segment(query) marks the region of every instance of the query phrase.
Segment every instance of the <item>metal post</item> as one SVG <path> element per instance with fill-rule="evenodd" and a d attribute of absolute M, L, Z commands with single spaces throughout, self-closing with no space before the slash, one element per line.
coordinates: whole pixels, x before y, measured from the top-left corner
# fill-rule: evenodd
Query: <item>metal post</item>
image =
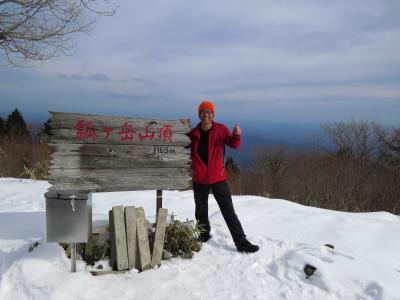
<path fill-rule="evenodd" d="M 157 190 L 157 196 L 156 211 L 156 218 L 158 215 L 159 208 L 163 207 L 162 206 L 162 190 Z"/>
<path fill-rule="evenodd" d="M 71 272 L 76 272 L 76 243 L 71 243 Z"/>

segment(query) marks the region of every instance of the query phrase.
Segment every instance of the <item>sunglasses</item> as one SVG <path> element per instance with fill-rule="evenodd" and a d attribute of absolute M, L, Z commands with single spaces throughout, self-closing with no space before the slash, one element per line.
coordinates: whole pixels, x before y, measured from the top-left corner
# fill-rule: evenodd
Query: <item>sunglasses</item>
<path fill-rule="evenodd" d="M 205 109 L 207 110 L 203 110 L 199 113 L 205 115 L 206 114 L 211 115 L 213 112 L 211 110 Z"/>

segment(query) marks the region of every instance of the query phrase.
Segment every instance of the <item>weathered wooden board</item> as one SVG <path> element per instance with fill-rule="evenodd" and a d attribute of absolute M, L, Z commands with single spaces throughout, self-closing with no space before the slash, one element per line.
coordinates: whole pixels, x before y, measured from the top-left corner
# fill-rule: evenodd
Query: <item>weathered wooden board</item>
<path fill-rule="evenodd" d="M 102 116 L 78 114 L 66 113 L 52 113 L 50 125 L 52 129 L 51 143 L 63 143 L 67 141 L 70 143 L 81 143 L 124 144 L 147 144 L 154 145 L 162 143 L 170 143 L 176 145 L 185 146 L 190 142 L 187 134 L 189 130 L 188 126 L 184 125 L 178 120 L 163 120 L 108 116 Z"/>
<path fill-rule="evenodd" d="M 58 151 L 52 155 L 52 159 L 50 169 L 60 169 L 71 168 L 90 169 L 125 168 L 138 168 L 155 167 L 159 168 L 170 167 L 189 168 L 191 163 L 190 156 L 190 150 L 181 147 L 161 146 L 124 145 L 101 145 L 97 144 L 93 145 L 77 144 L 72 145 L 65 145 L 63 151 Z M 164 154 L 164 151 L 170 153 Z"/>
<path fill-rule="evenodd" d="M 145 216 L 144 209 L 142 208 L 136 208 L 137 226 L 137 235 L 139 251 L 140 263 L 140 271 L 143 271 L 151 268 L 151 258 L 149 242 L 148 238 L 148 234 L 145 222 Z"/>
<path fill-rule="evenodd" d="M 52 116 L 50 123 L 51 128 L 62 128 L 67 129 L 74 128 L 76 124 L 76 121 L 82 120 L 87 121 L 91 121 L 94 126 L 101 128 L 105 126 L 112 128 L 120 128 L 122 124 L 128 123 L 132 124 L 134 128 L 145 128 L 146 126 L 157 127 L 161 127 L 167 125 L 172 125 L 177 127 L 177 132 L 187 132 L 187 126 L 182 124 L 179 120 L 173 119 L 168 120 L 162 119 L 154 119 L 134 117 L 114 116 L 110 116 L 87 114 L 68 113 L 62 112 L 49 112 Z"/>
<path fill-rule="evenodd" d="M 153 250 L 152 255 L 151 266 L 153 267 L 161 264 L 164 242 L 166 226 L 168 209 L 159 208 L 157 218 L 156 225 L 156 229 Z"/>
<path fill-rule="evenodd" d="M 116 157 L 129 159 L 132 158 L 142 158 L 143 155 L 149 158 L 158 157 L 165 159 L 187 158 L 190 153 L 190 149 L 182 147 L 176 147 L 173 145 L 168 144 L 152 145 L 119 145 L 97 144 L 79 144 L 62 144 L 64 145 L 57 144 L 52 147 L 56 150 L 52 157 L 75 156 L 94 156 L 112 158 Z"/>
<path fill-rule="evenodd" d="M 55 151 L 52 155 L 50 170 L 49 181 L 52 186 L 49 190 L 60 192 L 66 191 L 83 192 L 99 192 L 137 190 L 160 189 L 172 190 L 177 189 L 181 190 L 191 188 L 191 159 L 189 146 L 190 140 L 187 135 L 190 130 L 188 125 L 184 125 L 178 120 L 164 120 L 90 115 L 66 113 L 52 113 L 52 118 L 50 124 L 52 128 L 52 134 L 49 141 Z"/>
<path fill-rule="evenodd" d="M 190 167 L 190 160 L 186 158 L 165 159 L 157 157 L 132 159 L 124 159 L 116 157 L 114 158 L 94 157 L 81 157 L 77 156 L 65 157 L 59 158 L 53 158 L 51 162 L 50 170 L 55 169 L 118 169 L 143 168 L 155 168 L 153 167 L 162 168 L 186 168 Z"/>
<path fill-rule="evenodd" d="M 173 189 L 184 190 L 190 188 L 190 182 L 191 178 L 189 173 L 185 170 L 180 168 L 144 168 L 140 169 L 104 169 L 100 170 L 60 169 L 53 169 L 48 179 L 52 184 L 50 190 L 58 191 L 63 190 L 73 190 L 82 192 L 104 192 L 119 191 L 142 190 L 160 189 L 169 190 Z"/>
<path fill-rule="evenodd" d="M 126 229 L 127 243 L 128 259 L 129 269 L 137 268 L 136 262 L 137 248 L 137 231 L 136 226 L 137 228 L 136 208 L 133 206 L 127 206 L 129 207 L 125 207 L 125 223 Z"/>
<path fill-rule="evenodd" d="M 112 208 L 113 224 L 113 228 L 109 231 L 113 230 L 115 255 L 115 260 L 116 258 L 115 264 L 116 270 L 123 270 L 128 269 L 129 265 L 128 264 L 128 255 L 127 250 L 126 233 L 125 224 L 124 211 L 123 206 L 116 206 Z"/>
<path fill-rule="evenodd" d="M 190 141 L 188 136 L 184 133 L 174 133 L 170 139 L 159 138 L 155 135 L 154 140 L 147 139 L 140 141 L 136 135 L 137 134 L 129 135 L 129 139 L 121 140 L 121 136 L 116 134 L 111 135 L 107 138 L 104 138 L 101 130 L 96 130 L 96 138 L 86 138 L 83 140 L 76 137 L 76 129 L 52 129 L 52 135 L 50 139 L 50 145 L 64 143 L 66 142 L 71 143 L 81 143 L 83 142 L 87 144 L 100 144 L 139 145 L 159 145 L 168 144 L 178 146 L 186 146 Z"/>

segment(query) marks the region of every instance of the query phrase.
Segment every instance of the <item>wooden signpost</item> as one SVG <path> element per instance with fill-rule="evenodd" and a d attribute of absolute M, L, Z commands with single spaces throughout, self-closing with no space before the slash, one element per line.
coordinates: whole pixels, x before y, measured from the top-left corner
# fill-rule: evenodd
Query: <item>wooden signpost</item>
<path fill-rule="evenodd" d="M 49 242 L 70 242 L 73 248 L 76 242 L 82 242 L 82 230 L 81 225 L 76 226 L 77 222 L 81 224 L 91 223 L 91 192 L 101 192 L 146 190 L 157 190 L 157 214 L 162 204 L 162 190 L 185 190 L 191 188 L 191 161 L 189 145 L 190 140 L 187 135 L 190 130 L 189 126 L 183 124 L 178 120 L 165 120 L 110 116 L 104 116 L 56 112 L 52 112 L 52 117 L 50 122 L 51 132 L 49 143 L 54 149 L 49 173 L 49 183 L 52 185 L 46 195 L 47 238 Z M 112 237 L 114 244 L 132 238 L 129 234 L 120 236 L 121 229 L 117 235 Z M 144 257 L 150 266 L 158 263 L 160 250 L 157 244 L 156 255 L 153 259 Z M 125 210 L 126 218 L 141 218 L 141 212 L 136 211 L 136 215 Z M 125 213 L 120 209 L 111 212 L 110 219 Z M 132 249 L 122 255 L 134 259 Z M 62 201 L 71 201 L 71 205 L 57 205 Z M 127 264 L 132 266 L 133 262 L 128 260 L 116 263 Z M 63 220 L 62 227 L 58 226 L 58 220 Z M 113 224 L 116 228 L 120 228 L 120 224 Z"/>
<path fill-rule="evenodd" d="M 52 113 L 50 145 L 56 147 L 52 157 L 49 180 L 52 185 L 49 191 L 76 191 L 81 193 L 96 192 L 140 190 L 182 190 L 190 188 L 191 175 L 190 170 L 190 149 L 186 148 L 191 141 L 188 137 L 189 127 L 184 125 L 178 120 L 162 120 L 88 115 L 64 113 Z"/>

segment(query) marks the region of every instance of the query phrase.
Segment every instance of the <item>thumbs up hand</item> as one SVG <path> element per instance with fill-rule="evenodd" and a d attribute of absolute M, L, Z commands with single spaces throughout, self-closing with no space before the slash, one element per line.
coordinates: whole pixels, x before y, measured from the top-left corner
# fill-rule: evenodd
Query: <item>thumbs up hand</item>
<path fill-rule="evenodd" d="M 241 128 L 238 123 L 239 122 L 236 122 L 233 130 L 233 134 L 236 135 L 241 135 Z"/>

